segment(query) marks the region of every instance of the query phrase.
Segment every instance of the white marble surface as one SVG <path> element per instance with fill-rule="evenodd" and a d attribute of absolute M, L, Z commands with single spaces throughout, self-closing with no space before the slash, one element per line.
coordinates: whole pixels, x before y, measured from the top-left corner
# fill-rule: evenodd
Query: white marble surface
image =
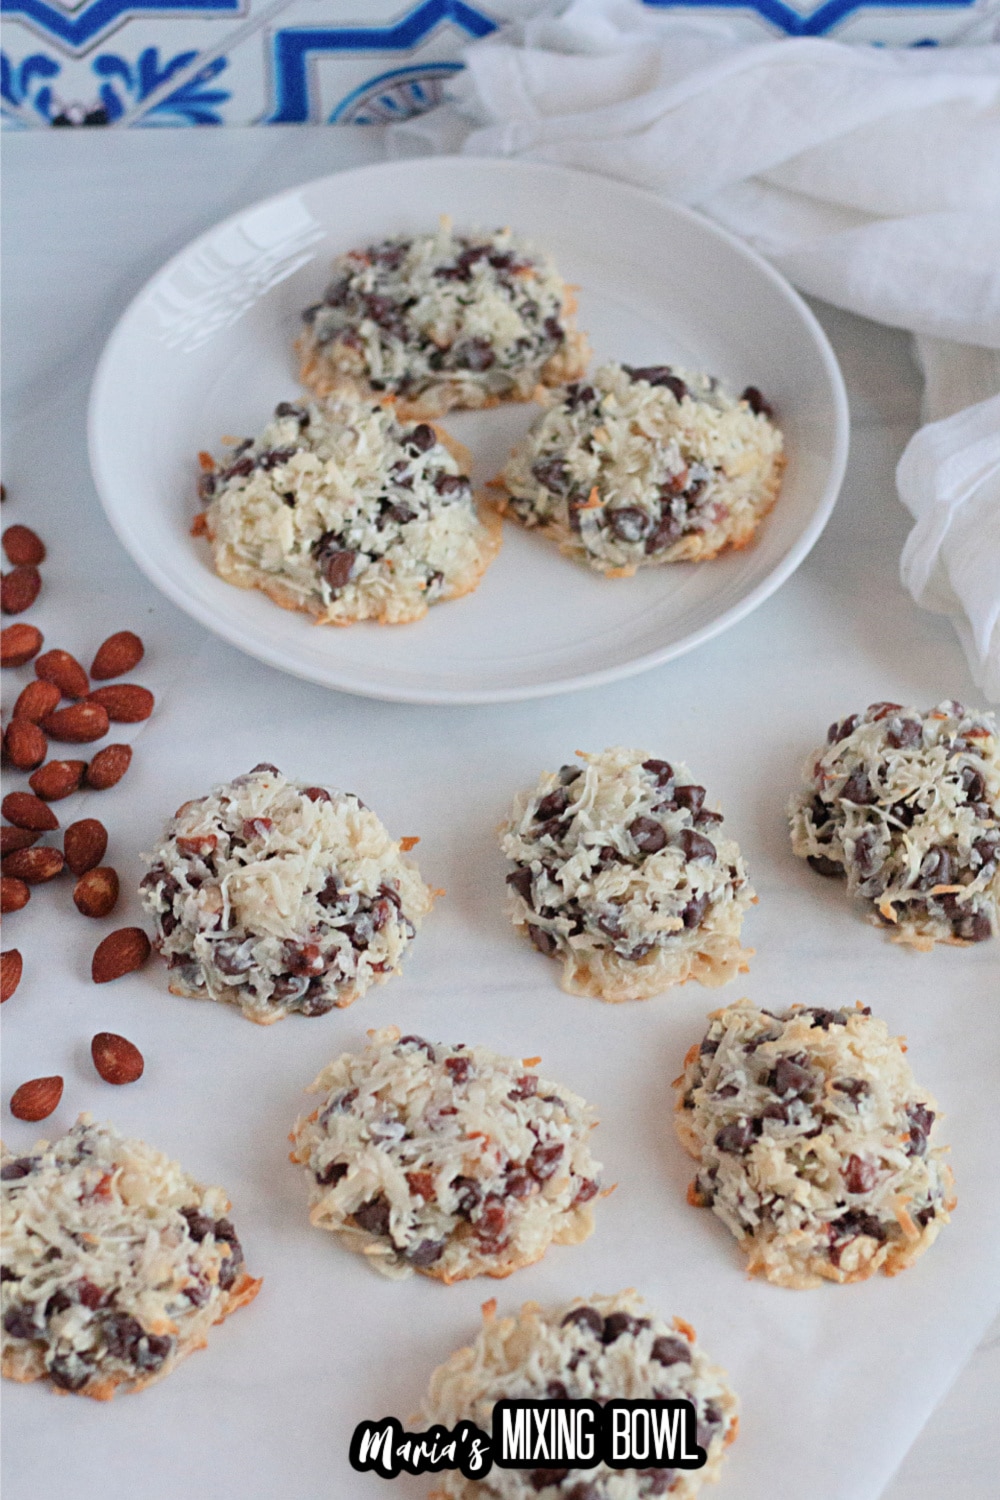
<path fill-rule="evenodd" d="M 311 1500 L 321 1492 L 356 1500 L 387 1492 L 345 1468 L 346 1432 L 359 1417 L 413 1409 L 429 1366 L 471 1331 L 476 1306 L 494 1287 L 385 1286 L 307 1228 L 296 1175 L 283 1168 L 277 1127 L 294 1115 L 299 1088 L 340 1045 L 356 1045 L 366 1026 L 404 1017 L 413 1029 L 458 1035 L 456 1009 L 475 1012 L 476 1040 L 519 1051 L 527 1028 L 550 1067 L 603 1105 L 603 1157 L 622 1185 L 587 1246 L 557 1252 L 498 1291 L 504 1307 L 527 1296 L 557 1297 L 621 1275 L 647 1286 L 662 1307 L 689 1315 L 749 1397 L 743 1433 L 718 1494 L 731 1497 L 935 1500 L 945 1493 L 981 1500 L 996 1493 L 999 1337 L 986 1333 L 998 1301 L 998 1225 L 987 1144 L 999 1067 L 996 1030 L 997 954 L 987 949 L 919 958 L 891 948 L 789 855 L 780 812 L 799 760 L 830 719 L 877 697 L 920 702 L 975 695 L 948 622 L 916 611 L 895 573 L 907 521 L 891 489 L 893 463 L 918 420 L 919 388 L 903 337 L 818 307 L 841 359 L 851 396 L 855 441 L 845 494 L 824 537 L 799 573 L 747 622 L 693 655 L 629 682 L 559 700 L 486 709 L 431 710 L 353 701 L 280 676 L 205 635 L 153 593 L 119 548 L 102 518 L 86 466 L 83 419 L 91 369 L 118 311 L 168 254 L 227 212 L 299 180 L 382 156 L 379 134 L 277 129 L 265 132 L 26 135 L 5 140 L 5 518 L 37 525 L 52 549 L 35 618 L 50 641 L 87 654 L 111 628 L 139 628 L 151 648 L 139 676 L 158 692 L 158 714 L 138 732 L 134 770 L 91 814 L 105 817 L 126 887 L 163 818 L 184 797 L 263 758 L 299 774 L 357 787 L 396 832 L 420 832 L 426 872 L 450 890 L 401 979 L 345 1014 L 256 1032 L 233 1013 L 171 999 L 157 968 L 95 992 L 85 970 L 98 931 L 67 910 L 67 890 L 40 890 L 7 939 L 25 952 L 26 980 L 4 1011 L 4 1099 L 25 1076 L 62 1071 L 67 1097 L 49 1126 L 64 1129 L 79 1107 L 109 1115 L 231 1189 L 253 1268 L 268 1279 L 259 1303 L 217 1334 L 212 1347 L 153 1392 L 100 1409 L 33 1389 L 6 1391 L 4 1473 L 12 1498 L 59 1492 L 69 1470 L 79 1500 L 174 1497 L 207 1488 L 221 1500 Z M 720 1224 L 677 1203 L 686 1168 L 663 1135 L 662 1077 L 714 998 L 701 992 L 619 1009 L 561 997 L 540 958 L 516 946 L 497 907 L 502 868 L 487 835 L 513 789 L 576 746 L 638 742 L 692 762 L 729 813 L 763 898 L 746 931 L 759 955 L 744 986 L 757 999 L 866 1000 L 910 1036 L 916 1071 L 945 1100 L 962 1202 L 954 1223 L 919 1266 L 896 1281 L 802 1295 L 746 1286 Z M 150 1058 L 143 1083 L 114 1094 L 88 1071 L 86 1039 L 103 1026 L 133 1036 Z M 634 1119 L 607 1096 L 612 1079 L 635 1088 Z M 36 1132 L 6 1117 L 4 1136 L 25 1147 Z M 130 900 L 106 927 L 137 918 Z M 399 1500 L 427 1487 L 399 1481 Z"/>

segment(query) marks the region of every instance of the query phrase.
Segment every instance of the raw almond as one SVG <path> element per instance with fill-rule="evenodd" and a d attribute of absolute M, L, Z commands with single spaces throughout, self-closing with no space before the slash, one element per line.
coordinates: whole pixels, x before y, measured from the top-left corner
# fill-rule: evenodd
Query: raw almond
<path fill-rule="evenodd" d="M 4 736 L 4 749 L 7 759 L 20 770 L 31 770 L 40 765 L 45 758 L 48 746 L 46 737 L 39 726 L 26 719 L 11 719 Z"/>
<path fill-rule="evenodd" d="M 108 732 L 109 720 L 107 710 L 100 705 L 87 701 L 80 701 L 50 714 L 43 721 L 42 726 L 49 737 L 60 742 L 77 743 L 87 743 L 101 738 Z"/>
<path fill-rule="evenodd" d="M 62 1096 L 64 1084 L 61 1076 L 50 1076 L 35 1079 L 22 1084 L 15 1092 L 10 1101 L 10 1112 L 18 1119 L 34 1122 L 47 1118 L 57 1108 Z"/>
<path fill-rule="evenodd" d="M 24 665 L 38 653 L 43 643 L 42 633 L 34 626 L 23 622 L 19 622 L 0 631 L 0 667 L 14 667 Z"/>
<path fill-rule="evenodd" d="M 97 867 L 89 870 L 81 876 L 74 887 L 73 900 L 78 910 L 85 916 L 93 918 L 103 918 L 110 914 L 117 902 L 119 893 L 119 882 L 117 874 L 112 867 Z"/>
<path fill-rule="evenodd" d="M 99 865 L 107 849 L 108 835 L 102 823 L 96 819 L 82 819 L 68 826 L 64 836 L 64 851 L 67 866 L 74 875 L 81 876 Z"/>
<path fill-rule="evenodd" d="M 4 856 L 17 850 L 31 847 L 41 836 L 39 831 L 14 827 L 5 826 L 0 829 L 0 856 Z"/>
<path fill-rule="evenodd" d="M 90 763 L 86 776 L 87 784 L 92 788 L 102 790 L 113 786 L 124 776 L 130 765 L 133 752 L 131 746 L 121 743 L 106 746 L 97 752 Z"/>
<path fill-rule="evenodd" d="M 34 531 L 24 525 L 14 524 L 4 530 L 2 538 L 3 549 L 9 561 L 15 565 L 38 565 L 45 559 L 46 549 L 44 544 Z"/>
<path fill-rule="evenodd" d="M 83 668 L 71 654 L 61 649 L 52 649 L 37 658 L 35 662 L 35 671 L 38 678 L 55 684 L 60 690 L 63 696 L 74 699 L 81 699 L 86 697 L 89 691 L 89 680 Z"/>
<path fill-rule="evenodd" d="M 129 723 L 145 720 L 151 715 L 154 705 L 154 696 L 149 690 L 136 684 L 113 684 L 93 691 L 88 701 L 99 704 L 106 709 L 109 719 L 114 722 Z"/>
<path fill-rule="evenodd" d="M 0 912 L 7 913 L 22 909 L 28 902 L 30 898 L 30 891 L 25 881 L 4 875 L 0 879 Z"/>
<path fill-rule="evenodd" d="M 30 885 L 46 882 L 61 873 L 65 863 L 62 851 L 50 846 L 38 846 L 15 851 L 3 858 L 2 865 L 3 874 L 19 879 Z"/>
<path fill-rule="evenodd" d="M 12 996 L 20 983 L 23 967 L 22 953 L 15 949 L 10 949 L 0 954 L 0 1004 Z"/>
<path fill-rule="evenodd" d="M 17 614 L 27 609 L 35 602 L 41 587 L 41 578 L 37 568 L 30 566 L 20 566 L 3 575 L 0 585 L 0 607 L 5 614 Z"/>
<path fill-rule="evenodd" d="M 136 1081 L 142 1076 L 144 1069 L 144 1059 L 138 1048 L 122 1036 L 113 1033 L 103 1032 L 95 1035 L 91 1044 L 91 1053 L 95 1068 L 101 1077 L 110 1084 L 123 1085 Z"/>
<path fill-rule="evenodd" d="M 59 800 L 77 791 L 87 770 L 87 762 L 78 760 L 51 760 L 33 773 L 29 780 L 29 785 L 37 795 L 47 801 Z"/>
<path fill-rule="evenodd" d="M 134 669 L 144 656 L 144 646 L 139 636 L 129 631 L 120 631 L 107 638 L 98 649 L 91 668 L 91 678 L 102 681 L 121 676 Z"/>
<path fill-rule="evenodd" d="M 13 711 L 13 718 L 22 718 L 38 723 L 57 708 L 61 698 L 60 690 L 55 684 L 36 679 L 26 685 L 16 700 Z M 9 629 L 32 628 L 16 626 Z"/>
<path fill-rule="evenodd" d="M 150 956 L 151 946 L 147 934 L 140 928 L 131 927 L 115 930 L 102 940 L 95 951 L 92 960 L 92 978 L 95 983 L 106 983 L 119 978 L 142 967 Z"/>
<path fill-rule="evenodd" d="M 59 828 L 58 820 L 52 810 L 36 796 L 31 793 L 16 791 L 7 794 L 0 804 L 0 811 L 9 822 L 20 828 L 35 831 L 51 831 Z"/>

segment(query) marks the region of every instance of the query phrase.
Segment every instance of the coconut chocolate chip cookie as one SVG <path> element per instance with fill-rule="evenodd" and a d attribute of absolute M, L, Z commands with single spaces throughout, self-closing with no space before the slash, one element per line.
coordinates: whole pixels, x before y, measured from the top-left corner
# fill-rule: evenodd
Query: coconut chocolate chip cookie
<path fill-rule="evenodd" d="M 309 1091 L 324 1095 L 321 1105 L 294 1127 L 292 1159 L 307 1168 L 311 1181 L 311 1221 L 332 1233 L 384 1275 L 401 1279 L 415 1270 L 449 1283 L 483 1274 L 499 1278 L 540 1259 L 551 1243 L 579 1243 L 593 1232 L 592 1200 L 599 1192 L 600 1166 L 590 1155 L 589 1135 L 596 1122 L 592 1108 L 567 1088 L 539 1078 L 533 1070 L 538 1059 L 516 1060 L 480 1048 L 429 1042 L 391 1027 L 369 1033 L 370 1040 L 362 1054 L 344 1054 L 323 1070 Z"/>
<path fill-rule="evenodd" d="M 289 781 L 275 767 L 264 764 L 180 808 L 152 853 L 144 856 L 149 867 L 140 884 L 140 899 L 155 923 L 154 945 L 169 964 L 172 993 L 234 1004 L 251 1020 L 267 1024 L 295 1011 L 312 1017 L 349 1003 L 399 970 L 401 957 L 434 900 L 415 866 L 400 852 L 417 840 L 393 841 L 378 817 L 354 795 Z"/>
<path fill-rule="evenodd" d="M 366 395 L 385 392 L 395 397 L 397 411 L 406 419 L 439 417 L 453 408 L 483 408 L 508 400 L 529 400 L 538 385 L 554 386 L 583 374 L 589 354 L 585 338 L 574 326 L 575 298 L 549 258 L 506 229 L 491 233 L 458 233 L 444 216 L 436 233 L 392 238 L 338 257 L 322 301 L 303 312 L 305 328 L 298 344 L 302 382 L 321 395 L 345 390 Z"/>
<path fill-rule="evenodd" d="M 932 1097 L 915 1083 L 900 1040 L 865 1008 L 852 1011 L 794 1007 L 779 1016 L 744 1000 L 713 1013 L 704 1040 L 689 1051 L 678 1087 L 675 1122 L 681 1141 L 699 1164 L 688 1201 L 713 1208 L 747 1253 L 749 1272 L 793 1289 L 866 1279 L 880 1269 L 890 1276 L 907 1267 L 934 1241 L 955 1203 L 952 1175 L 940 1147 L 930 1145 L 939 1109 Z"/>
<path fill-rule="evenodd" d="M 500 522 L 489 506 L 478 510 L 466 473 L 468 454 L 428 424 L 407 425 L 386 405 L 345 395 L 326 404 L 280 402 L 271 421 L 257 439 L 244 439 L 219 463 L 203 454 L 199 494 L 208 506 L 197 525 L 209 538 L 218 575 L 239 587 L 260 589 L 280 606 L 310 614 L 317 623 L 343 625 L 370 619 L 387 625 L 421 619 L 429 605 L 473 591 L 500 548 Z"/>
<path fill-rule="evenodd" d="M 546 1310 L 528 1301 L 515 1316 L 497 1319 L 493 1300 L 483 1306 L 484 1325 L 473 1345 L 460 1349 L 433 1373 L 422 1414 L 425 1424 L 439 1423 L 451 1430 L 463 1418 L 490 1432 L 494 1404 L 501 1399 L 588 1399 L 602 1403 L 611 1398 L 689 1400 L 697 1413 L 697 1443 L 707 1450 L 708 1463 L 697 1471 L 653 1468 L 614 1470 L 603 1463 L 587 1469 L 492 1469 L 486 1479 L 472 1482 L 456 1471 L 438 1475 L 433 1496 L 438 1500 L 642 1500 L 669 1494 L 673 1500 L 693 1500 L 704 1484 L 718 1479 L 726 1448 L 737 1437 L 739 1405 L 723 1370 L 711 1362 L 696 1341 L 694 1330 L 679 1318 L 669 1324 L 656 1315 L 636 1292 L 628 1289 L 614 1296 L 596 1296 Z"/>
<path fill-rule="evenodd" d="M 23 1383 L 46 1378 L 59 1390 L 107 1400 L 119 1389 L 136 1391 L 170 1373 L 183 1357 L 206 1344 L 209 1328 L 255 1297 L 261 1283 L 247 1274 L 239 1239 L 228 1217 L 229 1201 L 220 1188 L 202 1186 L 164 1155 L 141 1142 L 127 1139 L 84 1113 L 68 1133 L 55 1142 L 40 1141 L 29 1155 L 16 1156 L 4 1147 L 0 1161 L 3 1226 L 2 1273 L 2 1374 Z"/>
<path fill-rule="evenodd" d="M 501 509 L 530 529 L 537 529 L 558 542 L 561 552 L 610 577 L 632 576 L 638 569 L 672 562 L 711 559 L 728 548 L 744 548 L 777 498 L 784 464 L 783 440 L 771 410 L 756 388 L 748 387 L 737 401 L 713 378 L 667 367 L 636 368 L 609 362 L 585 381 L 572 383 L 546 397 L 546 408 L 503 470 Z"/>
<path fill-rule="evenodd" d="M 872 921 L 891 929 L 893 940 L 927 951 L 937 942 L 969 946 L 1000 934 L 1000 739 L 995 716 L 947 700 L 927 712 L 882 702 L 829 727 L 826 745 L 813 752 L 804 770 L 805 785 L 790 804 L 793 851 L 822 876 L 846 878 L 848 892 L 872 904 Z"/>
<path fill-rule="evenodd" d="M 743 915 L 755 898 L 737 843 L 721 834 L 722 815 L 705 806 L 705 792 L 684 765 L 649 758 L 645 752 L 614 747 L 597 756 L 579 753 L 582 763 L 544 774 L 535 789 L 518 797 L 500 833 L 502 851 L 516 865 L 509 877 L 512 919 L 539 951 L 563 963 L 563 989 L 612 1001 L 643 999 L 692 977 L 709 986 L 723 985 L 744 969 L 751 952 L 739 945 Z"/>

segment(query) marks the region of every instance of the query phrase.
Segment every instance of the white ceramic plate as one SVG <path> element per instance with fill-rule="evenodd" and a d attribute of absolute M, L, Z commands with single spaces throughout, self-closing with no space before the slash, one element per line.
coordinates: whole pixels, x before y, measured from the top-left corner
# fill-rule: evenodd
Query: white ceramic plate
<path fill-rule="evenodd" d="M 90 460 L 104 507 L 123 544 L 154 584 L 202 624 L 266 663 L 330 687 L 387 699 L 432 703 L 472 703 L 519 699 L 599 684 L 679 656 L 743 618 L 791 574 L 818 538 L 835 501 L 846 461 L 848 417 L 842 378 L 826 337 L 801 299 L 764 261 L 700 217 L 644 191 L 605 178 L 543 165 L 467 158 L 427 158 L 341 172 L 270 199 L 214 227 L 168 263 L 133 301 L 109 340 L 95 378 L 90 407 Z M 717 374 L 736 390 L 756 384 L 780 412 L 789 461 L 779 503 L 750 549 L 703 565 L 676 565 L 610 581 L 560 556 L 551 543 L 507 524 L 502 552 L 473 596 L 437 607 L 413 626 L 325 628 L 216 578 L 205 542 L 190 537 L 198 449 L 217 450 L 223 434 L 250 435 L 298 388 L 292 347 L 302 308 L 320 297 L 334 254 L 397 232 L 427 230 L 444 211 L 468 227 L 510 224 L 553 253 L 565 279 L 579 285 L 579 324 L 589 332 L 597 361 L 612 357 L 641 365 L 672 362 Z M 452 414 L 446 424 L 475 454 L 475 483 L 494 476 L 538 409 L 514 404 L 490 412 Z"/>

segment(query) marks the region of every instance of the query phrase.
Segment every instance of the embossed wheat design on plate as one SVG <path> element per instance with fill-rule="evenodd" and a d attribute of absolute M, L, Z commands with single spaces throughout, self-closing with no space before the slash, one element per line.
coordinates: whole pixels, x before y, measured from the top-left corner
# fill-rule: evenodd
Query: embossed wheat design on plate
<path fill-rule="evenodd" d="M 150 294 L 149 305 L 159 325 L 158 337 L 169 347 L 192 353 L 219 332 L 237 322 L 256 301 L 316 256 L 316 247 L 326 236 L 326 231 L 315 219 L 301 198 L 284 198 L 279 205 L 267 205 L 241 219 L 239 223 L 225 226 L 192 250 Z"/>

